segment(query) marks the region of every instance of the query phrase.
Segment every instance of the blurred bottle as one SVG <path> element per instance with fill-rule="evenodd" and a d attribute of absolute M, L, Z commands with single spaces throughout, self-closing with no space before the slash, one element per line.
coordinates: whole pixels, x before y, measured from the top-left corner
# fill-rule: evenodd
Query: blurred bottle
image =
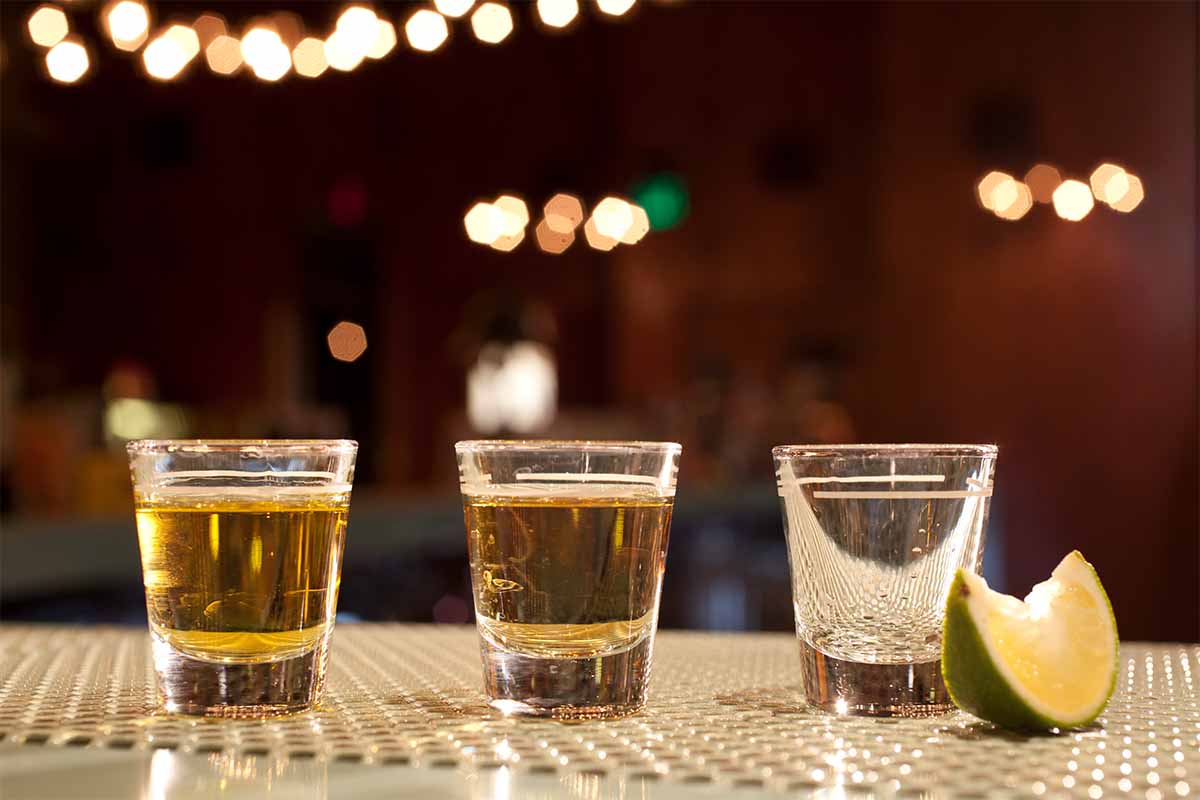
<path fill-rule="evenodd" d="M 109 371 L 102 385 L 101 436 L 93 438 L 79 460 L 73 499 L 74 510 L 89 516 L 123 516 L 132 512 L 132 496 L 125 445 L 129 440 L 143 438 L 181 438 L 188 433 L 188 421 L 181 407 L 157 401 L 157 380 L 148 366 L 134 359 L 123 359 L 116 362 Z"/>

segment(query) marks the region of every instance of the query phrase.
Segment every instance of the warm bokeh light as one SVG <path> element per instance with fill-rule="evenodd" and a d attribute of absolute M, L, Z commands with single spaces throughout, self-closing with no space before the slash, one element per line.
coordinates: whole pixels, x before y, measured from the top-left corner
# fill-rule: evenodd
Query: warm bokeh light
<path fill-rule="evenodd" d="M 1144 197 L 1144 189 L 1140 179 L 1115 163 L 1103 163 L 1091 173 L 1089 180 L 1091 192 L 1096 199 L 1105 203 L 1114 210 L 1125 213 L 1131 211 L 1139 205 Z"/>
<path fill-rule="evenodd" d="M 366 53 L 366 57 L 374 60 L 382 58 L 394 49 L 397 42 L 396 30 L 392 23 L 381 19 L 378 24 L 377 34 L 373 43 Z"/>
<path fill-rule="evenodd" d="M 292 66 L 290 52 L 281 40 L 277 46 L 272 46 L 268 52 L 261 57 L 254 63 L 249 65 L 255 76 L 262 80 L 270 82 L 278 81 L 290 71 Z"/>
<path fill-rule="evenodd" d="M 345 47 L 351 48 L 359 52 L 365 57 L 366 53 L 371 50 L 379 34 L 380 21 L 374 11 L 364 6 L 350 6 L 338 17 L 336 25 L 336 32 Z"/>
<path fill-rule="evenodd" d="M 1119 212 L 1127 213 L 1133 210 L 1141 203 L 1145 196 L 1142 181 L 1135 175 L 1126 173 L 1127 191 L 1119 198 L 1110 202 L 1110 207 Z"/>
<path fill-rule="evenodd" d="M 52 47 L 46 54 L 46 67 L 51 78 L 62 83 L 74 83 L 88 71 L 90 63 L 86 48 L 79 42 L 68 39 L 60 42 Z"/>
<path fill-rule="evenodd" d="M 527 207 L 523 199 L 510 195 L 502 195 L 492 204 L 504 214 L 505 220 L 502 236 L 511 237 L 519 234 L 524 235 L 524 228 L 529 224 L 529 216 Z"/>
<path fill-rule="evenodd" d="M 1014 179 L 1010 178 L 1000 182 L 992 191 L 989 199 L 988 206 L 992 211 L 998 214 L 1007 209 L 1018 200 L 1020 193 L 1019 188 L 1020 184 Z"/>
<path fill-rule="evenodd" d="M 506 6 L 493 2 L 485 2 L 478 7 L 471 16 L 471 24 L 474 34 L 480 41 L 491 44 L 495 44 L 501 42 L 512 32 L 514 25 L 510 10 Z"/>
<path fill-rule="evenodd" d="M 228 35 L 219 35 L 211 41 L 205 49 L 205 55 L 208 66 L 215 73 L 222 75 L 231 75 L 237 72 L 243 64 L 243 59 L 240 40 Z"/>
<path fill-rule="evenodd" d="M 191 30 L 177 25 L 150 41 L 142 53 L 145 69 L 151 77 L 161 80 L 172 80 L 186 67 L 198 50 L 199 44 L 194 32 L 189 37 L 183 32 Z"/>
<path fill-rule="evenodd" d="M 630 10 L 635 4 L 636 0 L 596 0 L 597 7 L 604 13 L 613 16 L 621 16 Z"/>
<path fill-rule="evenodd" d="M 299 75 L 309 78 L 318 77 L 326 71 L 329 65 L 325 52 L 325 42 L 312 36 L 301 41 L 293 51 L 292 56 L 295 70 Z"/>
<path fill-rule="evenodd" d="M 326 59 L 329 66 L 340 71 L 351 71 L 360 65 L 365 57 L 365 52 L 357 48 L 349 37 L 342 35 L 339 31 L 335 31 L 325 41 L 324 46 Z"/>
<path fill-rule="evenodd" d="M 1025 175 L 1024 182 L 1029 188 L 1034 201 L 1045 204 L 1052 202 L 1053 191 L 1062 183 L 1061 173 L 1051 165 L 1039 163 L 1030 169 Z"/>
<path fill-rule="evenodd" d="M 1130 175 L 1126 172 L 1122 170 L 1121 172 L 1113 175 L 1103 184 L 1100 199 L 1110 205 L 1116 203 L 1128 193 L 1130 186 Z"/>
<path fill-rule="evenodd" d="M 574 233 L 570 231 L 562 232 L 551 228 L 548 223 L 548 219 L 544 218 L 538 224 L 535 229 L 535 238 L 539 248 L 545 252 L 553 254 L 560 254 L 566 251 L 574 241 L 575 237 Z"/>
<path fill-rule="evenodd" d="M 467 213 L 464 218 L 464 223 L 469 240 L 489 246 L 503 235 L 505 224 L 505 213 L 490 203 L 478 202 Z"/>
<path fill-rule="evenodd" d="M 438 12 L 447 17 L 454 18 L 458 18 L 462 16 L 473 7 L 475 0 L 434 0 L 434 5 Z"/>
<path fill-rule="evenodd" d="M 991 171 L 979 181 L 977 188 L 977 193 L 978 199 L 983 208 L 990 210 L 994 210 L 992 197 L 997 188 L 1009 181 L 1014 181 L 1013 177 L 1006 173 L 998 171 Z"/>
<path fill-rule="evenodd" d="M 62 9 L 53 5 L 44 5 L 37 8 L 30 16 L 27 23 L 28 31 L 31 39 L 35 44 L 45 47 L 51 47 L 63 40 L 67 35 L 69 31 L 68 19 Z"/>
<path fill-rule="evenodd" d="M 243 56 L 248 64 L 259 57 L 265 49 L 269 48 L 276 43 L 281 43 L 282 39 L 276 31 L 265 27 L 254 27 L 246 32 L 241 39 L 241 45 L 243 52 Z"/>
<path fill-rule="evenodd" d="M 337 361 L 352 362 L 358 359 L 367 349 L 367 338 L 363 327 L 356 323 L 348 321 L 341 321 L 332 328 L 327 335 L 327 342 L 330 353 Z"/>
<path fill-rule="evenodd" d="M 618 243 L 617 239 L 606 236 L 598 231 L 596 225 L 596 219 L 594 215 L 584 224 L 584 231 L 585 239 L 592 248 L 603 251 L 608 251 L 613 249 Z"/>
<path fill-rule="evenodd" d="M 200 44 L 204 48 L 219 36 L 226 35 L 227 31 L 225 20 L 221 16 L 210 13 L 205 13 L 198 17 L 192 25 L 199 38 Z"/>
<path fill-rule="evenodd" d="M 584 211 L 582 203 L 577 197 L 564 193 L 560 193 L 553 196 L 545 205 L 543 209 L 547 226 L 556 233 L 571 234 L 584 220 Z"/>
<path fill-rule="evenodd" d="M 177 24 L 169 27 L 163 36 L 174 41 L 186 55 L 189 61 L 199 54 L 200 48 L 199 38 L 195 30 L 185 25 Z"/>
<path fill-rule="evenodd" d="M 629 245 L 638 243 L 646 234 L 650 228 L 649 219 L 646 210 L 635 204 L 630 204 L 633 219 L 632 223 L 625 233 L 620 239 L 621 243 Z"/>
<path fill-rule="evenodd" d="M 267 81 L 277 81 L 291 70 L 291 54 L 287 46 L 276 31 L 262 27 L 254 27 L 244 35 L 241 42 L 242 55 L 246 63 L 258 78 Z"/>
<path fill-rule="evenodd" d="M 448 39 L 449 31 L 446 19 L 439 13 L 426 9 L 422 9 L 413 13 L 405 23 L 405 36 L 411 48 L 424 52 L 431 52 L 439 48 Z"/>
<path fill-rule="evenodd" d="M 1095 199 L 1104 202 L 1110 202 L 1114 199 L 1124 194 L 1128 187 L 1125 170 L 1120 166 L 1109 163 L 1103 163 L 1092 172 L 1089 179 L 1089 184 Z M 1108 193 L 1111 187 L 1112 196 Z"/>
<path fill-rule="evenodd" d="M 149 43 L 142 54 L 145 69 L 151 77 L 161 80 L 170 80 L 176 77 L 188 61 L 186 55 L 177 43 L 165 37 L 158 37 Z"/>
<path fill-rule="evenodd" d="M 525 239 L 525 231 L 522 229 L 513 234 L 505 234 L 498 237 L 492 242 L 490 246 L 495 249 L 504 252 L 509 252 L 517 247 Z M 508 215 L 505 215 L 506 219 L 506 227 L 508 222 Z"/>
<path fill-rule="evenodd" d="M 136 0 L 121 0 L 109 8 L 104 16 L 106 27 L 115 47 L 124 51 L 134 51 L 147 40 L 149 28 L 149 13 L 145 4 Z"/>
<path fill-rule="evenodd" d="M 1011 181 L 1013 192 L 1012 200 L 1003 204 L 995 204 L 994 213 L 1002 219 L 1012 221 L 1019 220 L 1027 214 L 1033 205 L 1033 197 L 1030 187 L 1023 182 Z M 1009 188 L 1009 183 L 1001 184 L 1005 189 Z M 993 194 L 993 200 L 999 192 Z"/>
<path fill-rule="evenodd" d="M 579 15 L 579 8 L 577 0 L 537 0 L 536 7 L 539 17 L 544 24 L 553 28 L 563 28 L 570 24 Z"/>
<path fill-rule="evenodd" d="M 601 200 L 593 210 L 591 219 L 594 220 L 597 232 L 603 236 L 618 241 L 625 236 L 633 224 L 633 213 L 631 204 L 618 197 L 608 196 Z"/>
<path fill-rule="evenodd" d="M 1072 221 L 1078 221 L 1087 216 L 1094 206 L 1093 196 L 1089 186 L 1081 181 L 1072 179 L 1064 181 L 1053 193 L 1052 201 L 1056 212 L 1061 218 Z"/>

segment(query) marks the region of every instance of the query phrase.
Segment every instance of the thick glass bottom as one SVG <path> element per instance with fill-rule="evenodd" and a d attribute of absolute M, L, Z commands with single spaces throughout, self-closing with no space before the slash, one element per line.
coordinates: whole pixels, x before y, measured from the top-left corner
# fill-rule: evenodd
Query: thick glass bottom
<path fill-rule="evenodd" d="M 831 657 L 800 639 L 801 671 L 803 689 L 810 704 L 828 712 L 846 715 L 896 717 L 920 717 L 944 714 L 956 710 L 941 676 L 940 660 L 910 664 L 886 664 L 853 662 Z"/>
<path fill-rule="evenodd" d="M 158 681 L 159 706 L 168 713 L 225 718 L 254 718 L 298 713 L 311 709 L 323 692 L 329 639 L 323 639 L 309 652 L 284 660 L 256 663 L 225 663 L 202 660 L 186 655 L 151 633 L 152 650 Z"/>
<path fill-rule="evenodd" d="M 648 637 L 628 650 L 615 654 L 586 658 L 546 658 L 503 650 L 481 636 L 481 652 L 484 670 L 485 687 L 491 706 L 507 715 L 532 716 L 566 720 L 611 719 L 627 716 L 641 710 L 645 706 L 651 663 L 652 637 Z"/>

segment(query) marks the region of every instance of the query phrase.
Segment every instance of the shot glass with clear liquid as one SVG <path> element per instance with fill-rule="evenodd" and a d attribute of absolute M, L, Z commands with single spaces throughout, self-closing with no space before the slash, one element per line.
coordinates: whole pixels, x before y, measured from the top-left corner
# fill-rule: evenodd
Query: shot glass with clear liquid
<path fill-rule="evenodd" d="M 943 614 L 950 586 L 958 567 L 979 572 L 997 451 L 994 445 L 909 445 L 782 446 L 773 449 L 791 570 L 796 629 L 800 648 L 802 682 L 808 703 L 835 713 L 886 716 L 922 716 L 948 712 L 954 708 L 941 676 L 940 663 Z"/>
<path fill-rule="evenodd" d="M 161 707 L 168 712 L 221 717 L 253 717 L 304 711 L 322 695 L 340 580 L 340 572 L 357 444 L 345 440 L 141 441 L 128 444 L 152 649 Z"/>
<path fill-rule="evenodd" d="M 491 706 L 505 713 L 566 719 L 613 718 L 637 712 L 645 703 L 681 446 L 671 443 L 627 442 L 470 441 L 456 444 L 478 630 L 486 690 Z"/>

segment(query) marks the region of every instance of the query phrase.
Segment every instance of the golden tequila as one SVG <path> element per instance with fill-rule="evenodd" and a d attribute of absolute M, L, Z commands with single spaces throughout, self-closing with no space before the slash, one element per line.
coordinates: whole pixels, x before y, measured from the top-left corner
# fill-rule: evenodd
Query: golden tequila
<path fill-rule="evenodd" d="M 323 691 L 336 606 L 357 443 L 346 440 L 141 440 L 128 443 L 151 644 L 160 708 L 168 712 L 208 716 L 251 718 L 310 710 Z"/>
<path fill-rule="evenodd" d="M 644 689 L 664 567 L 673 498 L 642 494 L 628 486 L 581 486 L 568 490 L 561 486 L 540 496 L 523 484 L 520 494 L 506 495 L 500 485 L 494 494 L 464 496 L 464 506 L 477 625 L 490 659 L 517 658 L 502 670 L 514 702 L 535 705 L 555 703 L 557 716 L 589 716 L 593 707 L 615 705 L 634 711 L 644 702 Z M 542 695 L 548 682 L 560 686 L 553 699 Z M 575 693 L 560 691 L 563 681 L 575 681 Z"/>
<path fill-rule="evenodd" d="M 226 663 L 263 663 L 287 660 L 308 653 L 324 641 L 336 607 L 349 498 L 348 492 L 334 493 L 316 489 L 267 494 L 260 492 L 208 494 L 193 487 L 179 492 L 159 491 L 152 498 L 138 497 L 136 514 L 151 633 L 183 654 L 199 660 Z"/>

